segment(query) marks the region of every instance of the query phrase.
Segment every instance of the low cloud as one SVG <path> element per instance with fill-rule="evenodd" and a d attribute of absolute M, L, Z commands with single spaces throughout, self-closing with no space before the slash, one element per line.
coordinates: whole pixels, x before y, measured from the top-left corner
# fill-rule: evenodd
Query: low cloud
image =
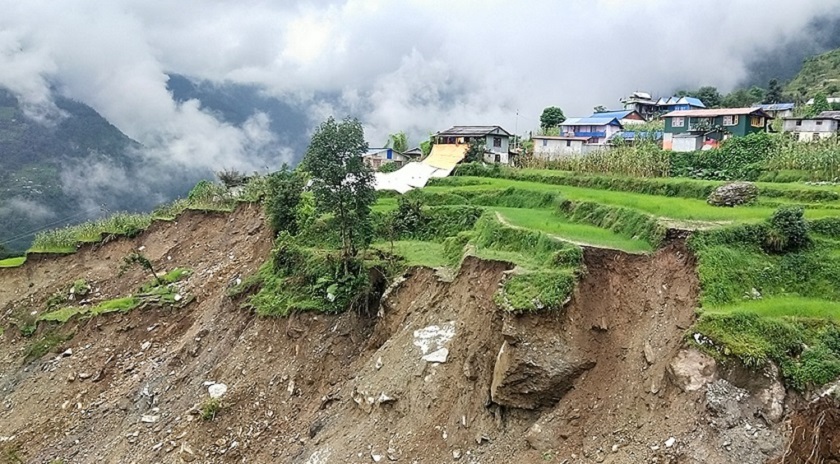
<path fill-rule="evenodd" d="M 50 208 L 35 201 L 18 197 L 13 197 L 3 203 L 0 207 L 0 217 L 11 217 L 22 216 L 34 222 L 47 220 L 55 218 L 56 214 Z"/>
<path fill-rule="evenodd" d="M 408 130 L 415 142 L 430 132 L 455 124 L 498 124 L 520 132 L 537 127 L 542 108 L 559 104 L 569 116 L 588 114 L 596 104 L 616 108 L 619 98 L 637 89 L 665 95 L 680 87 L 715 85 L 725 92 L 744 80 L 751 59 L 787 43 L 809 42 L 807 25 L 817 18 L 840 17 L 840 0 L 766 0 L 675 2 L 663 0 L 569 0 L 536 0 L 522 4 L 491 0 L 479 3 L 436 0 L 336 0 L 273 2 L 115 0 L 104 3 L 69 0 L 64 2 L 0 0 L 0 85 L 8 87 L 26 102 L 28 115 L 47 121 L 57 116 L 49 94 L 53 90 L 92 106 L 120 129 L 149 148 L 146 157 L 214 169 L 223 166 L 249 170 L 265 166 L 267 157 L 287 162 L 291 150 L 272 140 L 263 116 L 256 114 L 247 124 L 235 125 L 222 121 L 196 101 L 176 102 L 166 88 L 167 73 L 174 72 L 213 82 L 257 85 L 270 95 L 307 106 L 314 124 L 328 114 L 358 116 L 366 125 L 371 144 L 383 143 L 389 132 Z"/>

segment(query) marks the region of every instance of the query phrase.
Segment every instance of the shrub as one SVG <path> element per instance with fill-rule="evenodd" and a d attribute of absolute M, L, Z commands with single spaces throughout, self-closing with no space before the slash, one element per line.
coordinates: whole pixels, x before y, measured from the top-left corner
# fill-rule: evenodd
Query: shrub
<path fill-rule="evenodd" d="M 770 228 L 766 237 L 765 244 L 768 250 L 776 252 L 785 252 L 796 251 L 808 246 L 812 242 L 808 234 L 809 228 L 808 223 L 804 218 L 804 211 L 802 207 L 798 206 L 785 206 L 777 209 L 772 216 L 770 220 Z"/>
<path fill-rule="evenodd" d="M 277 233 L 286 231 L 293 235 L 297 234 L 299 229 L 298 218 L 298 210 L 301 200 L 305 180 L 298 172 L 293 171 L 284 164 L 280 171 L 270 174 L 267 179 L 265 203 L 265 207 L 271 228 Z"/>
<path fill-rule="evenodd" d="M 382 173 L 389 173 L 394 172 L 400 169 L 400 166 L 396 164 L 398 163 L 390 162 L 392 163 L 387 163 L 381 166 L 378 171 Z"/>
<path fill-rule="evenodd" d="M 200 412 L 200 416 L 203 420 L 208 421 L 215 419 L 216 415 L 220 412 L 222 408 L 222 404 L 220 399 L 216 398 L 208 398 L 201 406 L 199 412 Z"/>

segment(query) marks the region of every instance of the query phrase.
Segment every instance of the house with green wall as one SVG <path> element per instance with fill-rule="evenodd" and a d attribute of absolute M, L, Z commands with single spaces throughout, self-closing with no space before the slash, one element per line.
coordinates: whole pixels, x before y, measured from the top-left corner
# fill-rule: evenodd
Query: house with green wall
<path fill-rule="evenodd" d="M 664 115 L 665 126 L 663 140 L 663 149 L 677 151 L 693 151 L 702 149 L 706 147 L 716 148 L 720 142 L 730 137 L 746 136 L 753 133 L 766 132 L 771 118 L 762 108 L 721 108 L 714 109 L 680 110 L 671 112 Z"/>

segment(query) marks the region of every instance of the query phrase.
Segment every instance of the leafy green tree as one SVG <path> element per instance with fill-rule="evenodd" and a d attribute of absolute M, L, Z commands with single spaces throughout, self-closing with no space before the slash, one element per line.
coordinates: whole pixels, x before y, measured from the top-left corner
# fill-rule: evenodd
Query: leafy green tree
<path fill-rule="evenodd" d="M 811 107 L 809 112 L 811 116 L 817 115 L 824 111 L 831 111 L 831 106 L 828 101 L 826 95 L 823 93 L 819 93 L 814 97 L 814 101 Z"/>
<path fill-rule="evenodd" d="M 292 170 L 284 163 L 280 170 L 269 175 L 267 179 L 267 192 L 265 205 L 270 224 L 276 234 L 285 231 L 294 236 L 299 230 L 297 215 L 305 181 L 304 177 L 298 172 Z"/>
<path fill-rule="evenodd" d="M 597 105 L 599 106 L 595 106 L 593 109 L 595 113 L 603 113 L 608 111 L 606 107 L 602 105 Z"/>
<path fill-rule="evenodd" d="M 540 117 L 540 123 L 542 128 L 544 129 L 558 126 L 566 120 L 566 118 L 561 108 L 555 106 L 551 106 L 544 109 Z"/>
<path fill-rule="evenodd" d="M 763 90 L 757 87 L 754 87 L 748 90 L 746 89 L 739 89 L 732 92 L 725 97 L 722 102 L 722 107 L 735 108 L 749 107 L 763 100 Z"/>
<path fill-rule="evenodd" d="M 764 98 L 763 103 L 767 104 L 778 103 L 782 102 L 783 98 L 783 90 L 777 79 L 771 79 L 768 84 L 768 88 Z"/>
<path fill-rule="evenodd" d="M 328 212 L 334 216 L 342 245 L 342 250 L 345 258 L 353 257 L 370 242 L 372 229 L 370 214 L 370 209 L 376 198 L 373 186 L 374 177 L 372 172 L 364 162 L 362 157 L 368 148 L 361 123 L 357 119 L 347 118 L 340 122 L 331 117 L 317 127 L 301 166 L 312 175 L 312 189 L 318 210 Z"/>
<path fill-rule="evenodd" d="M 407 135 L 403 132 L 397 132 L 399 133 L 390 134 L 388 140 L 385 145 L 385 148 L 391 148 L 396 151 L 402 153 L 408 151 L 408 142 Z"/>
<path fill-rule="evenodd" d="M 485 143 L 483 139 L 475 139 L 470 142 L 468 149 L 465 154 L 465 162 L 481 162 L 484 160 L 485 148 Z"/>
<path fill-rule="evenodd" d="M 722 97 L 720 93 L 716 87 L 712 86 L 703 86 L 698 89 L 696 93 L 695 97 L 701 100 L 706 107 L 710 108 L 719 107 L 722 102 Z"/>

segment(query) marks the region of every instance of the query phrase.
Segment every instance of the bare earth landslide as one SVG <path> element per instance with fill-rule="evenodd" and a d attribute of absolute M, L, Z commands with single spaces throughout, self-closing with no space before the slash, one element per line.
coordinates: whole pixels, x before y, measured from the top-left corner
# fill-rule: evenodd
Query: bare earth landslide
<path fill-rule="evenodd" d="M 63 257 L 31 260 L 21 268 L 0 269 L 0 310 L 4 316 L 0 347 L 0 461 L 85 463 L 216 462 L 352 463 L 387 462 L 425 463 L 590 462 L 760 463 L 781 455 L 789 431 L 784 418 L 785 393 L 772 369 L 765 374 L 746 374 L 738 366 L 722 367 L 698 352 L 682 348 L 697 305 L 698 284 L 693 257 L 678 240 L 652 255 L 631 255 L 611 250 L 585 249 L 586 274 L 563 311 L 518 316 L 502 313 L 493 302 L 493 294 L 512 268 L 508 263 L 467 258 L 452 282 L 442 281 L 432 269 L 415 268 L 387 291 L 377 314 L 299 315 L 288 318 L 258 318 L 225 294 L 231 283 L 253 273 L 270 253 L 272 238 L 259 207 L 245 204 L 231 214 L 188 212 L 173 222 L 158 222 L 135 239 L 119 238 Z M 82 278 L 93 284 L 98 301 L 129 295 L 146 279 L 139 270 L 118 275 L 122 257 L 140 247 L 161 271 L 184 266 L 194 270 L 182 289 L 196 299 L 182 309 L 142 309 L 69 322 L 57 330 L 71 338 L 41 358 L 24 364 L 26 347 L 49 329 L 44 325 L 29 339 L 8 322 L 12 314 L 44 308 L 47 297 Z M 199 413 L 213 382 L 227 386 L 216 418 L 203 421 Z"/>

